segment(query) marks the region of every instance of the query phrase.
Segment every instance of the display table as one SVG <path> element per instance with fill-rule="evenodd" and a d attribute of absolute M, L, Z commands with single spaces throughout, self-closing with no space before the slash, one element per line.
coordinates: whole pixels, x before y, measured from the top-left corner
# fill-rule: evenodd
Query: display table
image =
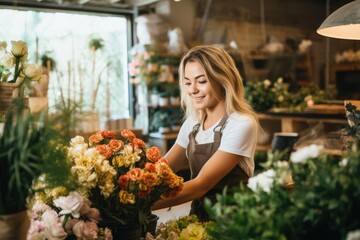
<path fill-rule="evenodd" d="M 275 122 L 279 123 L 278 128 L 276 128 L 276 131 L 287 132 L 300 132 L 313 123 L 318 123 L 320 122 L 333 127 L 337 129 L 346 125 L 347 121 L 344 110 L 344 114 L 330 114 L 318 113 L 296 112 L 269 112 L 258 114 L 259 119 L 262 127 L 266 128 L 268 122 Z"/>
<path fill-rule="evenodd" d="M 267 150 L 271 148 L 270 144 L 271 144 L 272 137 L 275 132 L 279 132 L 292 133 L 292 132 L 301 134 L 306 130 L 313 128 L 314 132 L 316 130 L 315 126 L 318 124 L 322 124 L 322 129 L 325 135 L 342 129 L 348 125 L 344 110 L 343 114 L 316 113 L 300 112 L 267 112 L 258 114 L 260 124 L 264 132 L 265 138 L 264 136 L 258 145 L 257 150 Z"/>

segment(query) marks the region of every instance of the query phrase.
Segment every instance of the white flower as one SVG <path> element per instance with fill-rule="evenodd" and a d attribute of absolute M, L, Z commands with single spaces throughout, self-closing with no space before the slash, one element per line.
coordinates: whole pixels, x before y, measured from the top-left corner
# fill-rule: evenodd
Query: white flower
<path fill-rule="evenodd" d="M 360 229 L 356 229 L 358 230 L 351 231 L 347 233 L 347 235 L 346 240 L 360 240 Z"/>
<path fill-rule="evenodd" d="M 7 69 L 9 69 L 13 67 L 15 63 L 14 60 L 14 56 L 10 53 L 6 53 L 0 56 L 0 65 Z"/>
<path fill-rule="evenodd" d="M 348 162 L 348 158 L 346 158 L 342 159 L 339 163 L 339 166 L 344 167 L 346 166 Z"/>
<path fill-rule="evenodd" d="M 294 163 L 302 163 L 306 161 L 307 159 L 311 158 L 315 158 L 319 156 L 324 147 L 325 146 L 320 145 L 312 144 L 311 145 L 298 149 L 297 151 L 292 153 L 290 157 L 290 161 Z"/>
<path fill-rule="evenodd" d="M 59 208 L 62 209 L 59 214 L 61 215 L 65 215 L 70 214 L 75 218 L 79 218 L 80 216 L 80 210 L 82 209 L 84 202 L 84 197 L 79 194 L 80 193 L 75 192 L 71 192 L 68 196 L 62 196 L 58 198 L 53 201 L 54 205 Z"/>
<path fill-rule="evenodd" d="M 272 169 L 270 169 L 251 178 L 250 178 L 247 186 L 251 189 L 256 192 L 257 190 L 261 189 L 266 192 L 269 193 L 273 183 L 274 179 L 276 175 L 275 171 Z"/>
<path fill-rule="evenodd" d="M 265 87 L 269 87 L 271 85 L 271 81 L 267 79 L 266 80 L 265 79 L 263 83 Z"/>
<path fill-rule="evenodd" d="M 41 66 L 36 64 L 27 64 L 23 67 L 22 72 L 22 73 L 25 77 L 30 79 L 34 81 L 38 81 L 42 79 L 43 74 L 43 70 Z"/>
<path fill-rule="evenodd" d="M 72 138 L 70 142 L 70 145 L 73 146 L 77 145 L 78 144 L 83 144 L 85 143 L 84 139 L 85 138 L 81 136 L 77 136 L 73 138 Z"/>
<path fill-rule="evenodd" d="M 280 77 L 277 79 L 277 83 L 282 84 L 283 83 L 283 79 L 284 78 Z"/>

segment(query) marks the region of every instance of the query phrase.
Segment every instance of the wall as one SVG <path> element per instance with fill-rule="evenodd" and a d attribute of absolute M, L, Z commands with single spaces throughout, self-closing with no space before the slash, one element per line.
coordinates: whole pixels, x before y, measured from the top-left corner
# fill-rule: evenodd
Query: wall
<path fill-rule="evenodd" d="M 272 38 L 282 42 L 289 38 L 299 41 L 303 39 L 310 39 L 313 43 L 312 51 L 314 72 L 314 81 L 321 85 L 325 85 L 326 70 L 327 56 L 329 57 L 329 64 L 334 61 L 335 53 L 352 48 L 357 50 L 360 46 L 359 42 L 348 40 L 330 39 L 317 34 L 316 30 L 321 24 L 326 17 L 326 1 L 296 0 L 263 0 L 264 25 L 261 24 L 261 0 L 256 1 L 252 0 L 184 0 L 178 3 L 171 0 L 159 2 L 156 11 L 160 14 L 167 16 L 168 20 L 173 27 L 180 27 L 183 31 L 187 43 L 190 46 L 200 43 L 218 43 L 227 45 L 232 41 L 236 41 L 240 54 L 246 54 L 261 47 L 265 44 L 266 39 Z M 196 38 L 199 34 L 205 11 L 206 5 L 209 1 L 211 2 L 209 13 L 204 29 L 203 34 L 200 38 Z M 330 13 L 339 7 L 351 1 L 349 0 L 331 0 L 329 8 Z"/>

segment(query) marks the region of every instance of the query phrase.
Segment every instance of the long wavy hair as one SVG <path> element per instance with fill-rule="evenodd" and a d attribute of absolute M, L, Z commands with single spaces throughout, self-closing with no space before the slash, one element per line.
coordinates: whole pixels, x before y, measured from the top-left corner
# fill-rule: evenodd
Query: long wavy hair
<path fill-rule="evenodd" d="M 217 83 L 221 86 L 224 94 L 226 113 L 229 115 L 234 112 L 242 113 L 250 117 L 259 125 L 258 119 L 256 114 L 248 103 L 244 97 L 245 93 L 242 79 L 233 59 L 224 49 L 216 45 L 201 45 L 192 48 L 185 54 L 181 61 L 179 68 L 179 82 L 181 93 L 181 105 L 185 113 L 185 117 L 193 117 L 200 122 L 205 114 L 204 110 L 197 110 L 184 87 L 184 75 L 185 67 L 188 62 L 196 62 L 200 64 L 205 71 L 205 75 L 211 85 Z"/>

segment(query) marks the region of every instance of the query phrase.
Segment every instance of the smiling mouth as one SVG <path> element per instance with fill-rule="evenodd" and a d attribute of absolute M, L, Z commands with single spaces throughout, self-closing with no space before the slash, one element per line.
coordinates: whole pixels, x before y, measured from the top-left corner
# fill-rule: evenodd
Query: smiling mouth
<path fill-rule="evenodd" d="M 203 101 L 204 97 L 195 97 L 193 98 L 195 103 L 199 103 Z"/>

